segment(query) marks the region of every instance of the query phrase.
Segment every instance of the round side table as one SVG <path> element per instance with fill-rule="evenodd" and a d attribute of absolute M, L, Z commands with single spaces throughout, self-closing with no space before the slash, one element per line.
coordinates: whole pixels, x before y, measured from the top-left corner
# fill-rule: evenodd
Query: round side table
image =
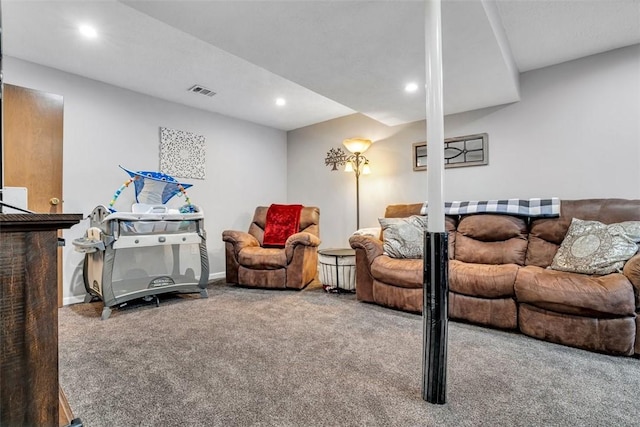
<path fill-rule="evenodd" d="M 348 248 L 338 248 L 336 249 L 323 249 L 318 251 L 320 268 L 320 279 L 323 284 L 324 289 L 328 292 L 354 292 L 356 285 L 356 273 L 355 250 Z"/>

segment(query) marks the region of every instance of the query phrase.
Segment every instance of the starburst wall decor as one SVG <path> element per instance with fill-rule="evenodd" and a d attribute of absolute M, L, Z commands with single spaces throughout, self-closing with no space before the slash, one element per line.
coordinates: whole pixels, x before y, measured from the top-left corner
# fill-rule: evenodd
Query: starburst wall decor
<path fill-rule="evenodd" d="M 166 174 L 176 177 L 200 179 L 205 179 L 205 137 L 189 132 L 161 127 L 160 130 L 160 171 Z"/>

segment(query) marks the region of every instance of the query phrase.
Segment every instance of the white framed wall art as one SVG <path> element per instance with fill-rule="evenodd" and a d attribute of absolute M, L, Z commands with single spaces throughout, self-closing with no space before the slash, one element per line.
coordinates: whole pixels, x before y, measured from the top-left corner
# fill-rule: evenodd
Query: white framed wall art
<path fill-rule="evenodd" d="M 161 127 L 160 130 L 160 171 L 171 176 L 175 177 L 199 179 L 205 179 L 205 169 L 206 139 L 203 135 L 199 135 L 190 132 Z"/>

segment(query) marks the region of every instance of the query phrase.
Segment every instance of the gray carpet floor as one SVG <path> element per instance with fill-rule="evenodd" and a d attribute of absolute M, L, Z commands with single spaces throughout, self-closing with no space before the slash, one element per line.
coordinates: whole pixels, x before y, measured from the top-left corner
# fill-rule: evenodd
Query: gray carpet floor
<path fill-rule="evenodd" d="M 208 300 L 192 295 L 162 298 L 161 305 L 134 303 L 115 311 L 107 321 L 100 321 L 101 302 L 64 307 L 59 311 L 60 381 L 75 415 L 88 427 L 111 426 L 583 426 L 640 426 L 640 359 L 612 357 L 539 341 L 519 334 L 449 321 L 447 404 L 432 405 L 421 399 L 422 317 L 355 301 L 354 294 L 327 294 L 317 284 L 301 292 L 249 289 L 218 283 L 210 285 Z"/>

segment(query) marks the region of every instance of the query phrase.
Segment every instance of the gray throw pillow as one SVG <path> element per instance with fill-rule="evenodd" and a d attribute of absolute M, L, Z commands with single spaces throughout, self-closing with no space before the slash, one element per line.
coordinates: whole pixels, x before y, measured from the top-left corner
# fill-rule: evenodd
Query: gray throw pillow
<path fill-rule="evenodd" d="M 549 268 L 556 270 L 588 274 L 603 275 L 621 271 L 626 261 L 636 254 L 638 250 L 637 244 L 640 240 L 640 221 L 630 221 L 608 225 L 597 221 L 587 221 L 573 218 L 567 233 Z"/>
<path fill-rule="evenodd" d="M 427 224 L 427 216 L 422 216 L 414 215 L 406 218 L 379 218 L 379 222 L 382 229 L 383 239 L 383 248 L 384 254 L 394 258 L 422 258 L 423 254 L 424 238 L 424 234 Z"/>

